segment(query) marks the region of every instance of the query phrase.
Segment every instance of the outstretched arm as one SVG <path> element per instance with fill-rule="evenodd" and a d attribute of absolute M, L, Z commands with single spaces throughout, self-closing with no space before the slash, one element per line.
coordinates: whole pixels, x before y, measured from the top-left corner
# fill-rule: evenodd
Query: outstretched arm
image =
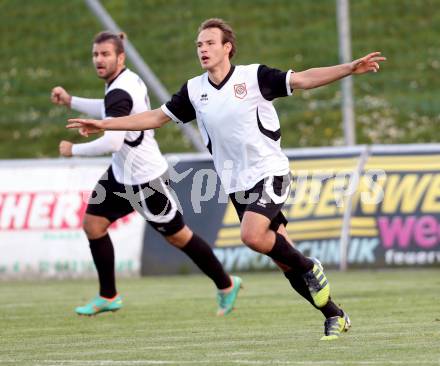
<path fill-rule="evenodd" d="M 377 72 L 379 69 L 379 62 L 385 61 L 387 59 L 382 56 L 380 52 L 373 52 L 361 58 L 345 64 L 327 67 L 314 68 L 299 72 L 292 73 L 290 77 L 290 85 L 291 89 L 311 89 L 331 83 L 344 77 L 353 74 L 361 74 L 369 72 Z"/>
<path fill-rule="evenodd" d="M 136 131 L 154 129 L 162 127 L 166 123 L 171 120 L 160 108 L 158 108 L 153 110 L 127 116 L 102 120 L 98 120 L 75 118 L 68 120 L 67 128 L 75 128 L 79 129 L 80 134 L 84 136 L 91 134 L 100 132 L 104 130 L 118 130 L 127 131 L 132 130 Z"/>

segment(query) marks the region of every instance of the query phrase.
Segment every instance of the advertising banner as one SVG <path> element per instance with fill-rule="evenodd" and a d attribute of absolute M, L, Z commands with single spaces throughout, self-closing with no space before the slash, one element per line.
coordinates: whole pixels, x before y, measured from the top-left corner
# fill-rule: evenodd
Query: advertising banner
<path fill-rule="evenodd" d="M 377 148 L 372 150 L 371 154 L 365 167 L 366 171 L 382 171 L 386 173 L 378 174 L 374 184 L 377 189 L 369 191 L 369 199 L 373 201 L 363 200 L 358 194 L 353 207 L 353 219 L 365 219 L 364 231 L 356 233 L 356 239 L 373 242 L 374 239 L 378 244 L 371 244 L 372 257 L 375 266 L 383 267 L 398 266 L 425 266 L 440 265 L 440 151 L 407 151 L 403 150 L 396 152 Z M 361 189 L 367 190 L 371 187 L 367 181 L 361 181 Z"/>
<path fill-rule="evenodd" d="M 283 213 L 288 221 L 287 232 L 299 250 L 308 256 L 317 258 L 326 265 L 335 266 L 340 263 L 340 239 L 346 202 L 356 169 L 358 165 L 360 150 L 356 149 L 351 149 L 344 151 L 324 151 L 320 154 L 296 154 L 288 151 L 293 179 L 290 195 L 283 208 Z M 222 224 L 215 242 L 216 253 L 230 270 L 255 270 L 275 267 L 270 258 L 250 251 L 241 244 L 239 222 L 235 214 L 233 206 L 230 202 L 225 211 Z M 353 237 L 348 246 L 348 262 L 359 264 L 375 263 L 371 252 L 373 244 L 364 239 L 354 237 L 363 227 L 366 223 L 363 218 L 351 221 L 350 233 Z"/>
<path fill-rule="evenodd" d="M 414 266 L 440 266 L 440 145 L 426 145 L 375 146 L 367 147 L 297 149 L 286 151 L 291 163 L 292 181 L 290 194 L 282 210 L 288 221 L 288 234 L 298 248 L 308 256 L 319 258 L 327 267 L 339 268 L 344 263 L 350 268 L 380 268 Z M 0 161 L 0 278 L 25 277 L 68 277 L 95 276 L 95 271 L 87 240 L 81 228 L 89 194 L 109 164 L 109 159 L 56 159 L 48 160 Z M 252 251 L 241 242 L 239 221 L 233 206 L 221 186 L 209 154 L 181 154 L 168 157 L 171 189 L 180 207 L 187 225 L 212 245 L 215 253 L 228 271 L 272 270 L 276 267 L 268 257 Z M 118 275 L 191 273 L 199 271 L 182 252 L 172 246 L 137 214 L 132 214 L 115 223 L 110 231 L 115 247 L 116 267 Z"/>
<path fill-rule="evenodd" d="M 88 242 L 82 230 L 82 221 L 90 192 L 109 164 L 109 159 L 78 159 L 66 160 L 47 160 L 9 161 L 0 163 L 0 278 L 25 277 L 74 277 L 96 275 Z M 117 271 L 122 274 L 130 274 L 139 273 L 141 246 L 145 223 L 138 215 L 131 215 L 115 223 L 110 232 L 115 245 L 116 265 Z"/>
<path fill-rule="evenodd" d="M 382 268 L 400 266 L 413 266 L 440 265 L 440 145 L 418 146 L 382 146 L 347 148 L 321 148 L 286 151 L 290 160 L 293 179 L 290 196 L 282 210 L 289 222 L 287 228 L 289 235 L 299 249 L 307 255 L 318 258 L 328 267 L 338 268 L 341 263 L 341 249 L 349 268 Z M 221 188 L 209 157 L 188 157 L 184 159 L 176 157 L 172 170 L 177 180 L 170 180 L 182 207 L 185 221 L 195 231 L 213 245 L 215 253 L 228 271 L 268 270 L 276 267 L 269 258 L 249 250 L 240 240 L 240 225 L 233 206 Z M 142 274 L 148 274 L 193 272 L 197 269 L 181 252 L 171 247 L 153 230 L 147 226 L 142 261 Z M 348 239 L 346 248 L 341 248 L 341 237 L 346 209 L 348 213 L 347 229 Z M 215 183 L 216 189 L 207 189 Z M 365 162 L 361 164 L 364 153 Z"/>

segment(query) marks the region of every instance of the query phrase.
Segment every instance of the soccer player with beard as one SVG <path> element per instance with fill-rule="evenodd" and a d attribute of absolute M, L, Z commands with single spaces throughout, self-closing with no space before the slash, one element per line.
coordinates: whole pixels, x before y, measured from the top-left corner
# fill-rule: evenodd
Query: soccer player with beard
<path fill-rule="evenodd" d="M 196 119 L 206 145 L 212 154 L 215 167 L 224 187 L 235 207 L 241 222 L 241 239 L 248 247 L 273 259 L 283 271 L 293 288 L 325 316 L 323 341 L 337 339 L 341 333 L 349 329 L 350 321 L 346 313 L 331 300 L 330 287 L 319 261 L 305 256 L 295 248 L 287 234 L 287 221 L 280 210 L 289 195 L 290 179 L 289 163 L 280 146 L 280 123 L 272 102 L 276 98 L 291 95 L 294 89 L 310 89 L 331 83 L 348 75 L 379 71 L 379 62 L 386 60 L 376 51 L 352 62 L 328 67 L 314 68 L 299 72 L 289 70 L 285 72 L 259 64 L 233 66 L 230 61 L 236 50 L 235 35 L 230 26 L 221 19 L 207 19 L 199 28 L 196 45 L 198 57 L 204 73 L 187 81 L 171 100 L 157 109 L 125 117 L 104 120 L 70 119 L 68 128 L 79 128 L 80 133 L 85 136 L 104 130 L 148 130 L 159 128 L 171 120 L 181 124 Z"/>
<path fill-rule="evenodd" d="M 107 311 L 116 311 L 122 307 L 122 300 L 116 289 L 114 248 L 108 232 L 109 226 L 118 219 L 137 210 L 153 228 L 163 235 L 170 244 L 183 251 L 215 284 L 218 290 L 218 315 L 226 315 L 232 310 L 241 284 L 241 278 L 227 274 L 208 244 L 185 224 L 182 216 L 163 176 L 167 171 L 168 165 L 161 153 L 152 130 L 143 132 L 119 131 L 105 132 L 103 136 L 87 143 L 73 144 L 68 141 L 61 141 L 59 147 L 60 154 L 65 157 L 76 156 L 94 156 L 112 153 L 111 165 L 96 185 L 84 217 L 83 228 L 88 238 L 93 259 L 98 273 L 100 289 L 99 295 L 84 306 L 77 307 L 75 311 L 81 315 L 94 315 Z M 124 36 L 102 31 L 94 38 L 92 54 L 97 76 L 105 81 L 105 99 L 91 99 L 72 96 L 63 88 L 59 86 L 53 88 L 51 95 L 52 102 L 103 119 L 132 115 L 150 110 L 150 104 L 146 86 L 138 75 L 126 68 L 123 40 Z M 102 202 L 94 202 L 99 200 L 104 191 L 105 196 Z M 124 194 L 128 199 L 117 194 Z"/>

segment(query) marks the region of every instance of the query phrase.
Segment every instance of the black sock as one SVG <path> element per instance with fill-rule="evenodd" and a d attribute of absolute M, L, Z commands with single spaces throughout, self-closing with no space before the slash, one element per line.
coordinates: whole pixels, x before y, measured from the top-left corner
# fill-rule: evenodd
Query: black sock
<path fill-rule="evenodd" d="M 302 276 L 295 271 L 294 270 L 290 270 L 290 271 L 284 273 L 285 276 L 289 281 L 293 289 L 297 292 L 308 301 L 316 308 L 318 309 L 315 305 L 309 290 Z"/>
<path fill-rule="evenodd" d="M 225 289 L 231 286 L 231 280 L 228 274 L 224 270 L 222 265 L 217 258 L 208 243 L 194 233 L 190 240 L 181 250 L 188 255 L 199 268 L 204 273 L 213 280 L 218 289 Z"/>
<path fill-rule="evenodd" d="M 329 300 L 327 304 L 323 307 L 319 309 L 326 318 L 335 317 L 333 316 L 338 316 L 342 317 L 343 316 L 343 312 L 329 297 Z"/>
<path fill-rule="evenodd" d="M 342 316 L 342 311 L 330 298 L 326 305 L 320 308 L 316 307 L 313 301 L 312 297 L 308 288 L 302 276 L 295 271 L 289 271 L 284 273 L 285 276 L 289 281 L 293 289 L 297 292 L 308 301 L 317 309 L 322 312 L 323 315 L 327 318 L 335 316 Z"/>
<path fill-rule="evenodd" d="M 98 274 L 100 289 L 99 295 L 110 299 L 117 294 L 115 280 L 115 261 L 113 245 L 109 235 L 107 234 L 99 239 L 89 239 L 90 247 L 92 255 Z"/>
<path fill-rule="evenodd" d="M 271 251 L 267 253 L 268 256 L 277 261 L 292 268 L 296 273 L 303 274 L 312 269 L 314 264 L 312 260 L 304 255 L 294 247 L 286 240 L 284 236 L 278 233 L 275 233 L 276 237 L 275 243 Z"/>

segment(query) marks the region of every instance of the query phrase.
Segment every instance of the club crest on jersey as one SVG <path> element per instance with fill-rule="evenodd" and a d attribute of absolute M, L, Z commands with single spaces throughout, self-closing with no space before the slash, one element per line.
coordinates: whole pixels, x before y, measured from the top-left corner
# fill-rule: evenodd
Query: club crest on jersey
<path fill-rule="evenodd" d="M 206 93 L 202 93 L 200 97 L 200 101 L 203 102 L 207 102 L 208 100 L 208 94 Z"/>
<path fill-rule="evenodd" d="M 242 84 L 235 84 L 234 87 L 234 92 L 236 97 L 240 99 L 244 99 L 247 94 L 246 84 L 244 83 L 240 83 Z"/>

